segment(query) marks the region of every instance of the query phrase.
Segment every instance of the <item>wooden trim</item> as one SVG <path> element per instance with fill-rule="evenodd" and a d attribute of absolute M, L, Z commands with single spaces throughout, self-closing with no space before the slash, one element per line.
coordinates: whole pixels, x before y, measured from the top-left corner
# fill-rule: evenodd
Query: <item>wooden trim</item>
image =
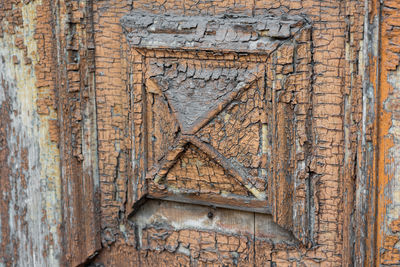
<path fill-rule="evenodd" d="M 267 214 L 271 214 L 271 209 L 266 200 L 259 200 L 255 198 L 250 198 L 235 196 L 228 196 L 222 197 L 219 195 L 210 194 L 202 195 L 187 193 L 172 193 L 167 191 L 155 190 L 151 190 L 147 196 L 147 198 L 152 199 L 157 199 L 178 202 L 201 205 L 206 206 L 218 207 L 230 209 L 238 210 L 261 213 Z"/>

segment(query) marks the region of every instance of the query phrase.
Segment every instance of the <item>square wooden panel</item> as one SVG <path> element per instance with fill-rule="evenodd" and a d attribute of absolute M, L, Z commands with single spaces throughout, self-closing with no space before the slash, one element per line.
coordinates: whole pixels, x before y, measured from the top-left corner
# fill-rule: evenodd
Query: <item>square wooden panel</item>
<path fill-rule="evenodd" d="M 307 239 L 310 204 L 306 165 L 311 149 L 309 112 L 311 100 L 311 48 L 310 27 L 302 17 L 274 17 L 269 15 L 250 17 L 237 16 L 205 17 L 191 17 L 158 15 L 139 12 L 133 12 L 120 20 L 132 49 L 132 131 L 132 206 L 138 205 L 141 199 L 152 198 L 254 211 L 271 214 L 277 223 L 293 232 L 300 239 Z"/>
<path fill-rule="evenodd" d="M 253 62 L 237 62 L 229 60 L 205 60 L 168 57 L 166 58 L 146 58 L 145 69 L 145 85 L 146 99 L 144 103 L 147 114 L 147 176 L 149 187 L 149 197 L 175 199 L 173 200 L 204 202 L 238 208 L 254 208 L 260 211 L 267 212 L 267 188 L 265 163 L 266 153 L 266 138 L 262 139 L 262 128 L 267 120 L 267 112 L 265 104 L 265 65 Z"/>

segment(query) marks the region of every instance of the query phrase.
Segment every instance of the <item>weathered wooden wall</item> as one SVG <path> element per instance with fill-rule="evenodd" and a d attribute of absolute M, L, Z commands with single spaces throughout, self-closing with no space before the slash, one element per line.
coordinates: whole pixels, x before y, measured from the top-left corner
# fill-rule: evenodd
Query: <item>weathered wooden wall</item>
<path fill-rule="evenodd" d="M 369 1 L 346 0 L 342 1 L 293 0 L 285 1 L 211 0 L 207 1 L 175 0 L 152 1 L 146 0 L 0 0 L 0 266 L 154 266 L 250 265 L 259 266 L 361 266 L 400 265 L 400 253 L 398 246 L 400 227 L 400 146 L 399 102 L 400 78 L 399 66 L 400 56 L 400 2 L 395 0 Z M 136 136 L 141 130 L 137 118 L 142 112 L 134 89 L 145 82 L 137 78 L 142 69 L 140 55 L 128 45 L 120 19 L 133 10 L 156 14 L 215 15 L 234 13 L 250 16 L 263 14 L 303 16 L 311 24 L 311 107 L 307 112 L 311 117 L 306 134 L 312 142 L 306 163 L 309 195 L 309 232 L 313 240 L 305 245 L 275 224 L 271 216 L 242 212 L 231 213 L 223 209 L 214 210 L 214 224 L 210 225 L 206 208 L 193 207 L 189 205 L 147 202 L 134 215 L 129 217 L 135 197 L 142 192 L 136 186 L 135 165 L 141 164 Z M 244 221 L 231 221 L 229 229 L 220 226 L 222 219 L 236 217 Z M 167 213 L 174 214 L 179 210 L 187 220 L 180 221 Z M 239 224 L 253 225 L 238 235 Z M 257 225 L 255 215 L 259 216 L 264 225 Z"/>

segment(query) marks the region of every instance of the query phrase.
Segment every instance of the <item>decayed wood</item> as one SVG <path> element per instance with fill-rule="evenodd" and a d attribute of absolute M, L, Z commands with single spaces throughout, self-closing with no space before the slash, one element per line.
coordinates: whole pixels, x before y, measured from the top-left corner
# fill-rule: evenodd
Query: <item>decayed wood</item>
<path fill-rule="evenodd" d="M 400 173 L 398 168 L 400 140 L 399 121 L 399 91 L 400 87 L 399 58 L 399 51 L 398 47 L 400 43 L 399 36 L 400 32 L 398 27 L 400 4 L 396 1 L 386 1 L 375 4 L 373 18 L 379 18 L 379 37 L 374 36 L 372 43 L 379 42 L 378 59 L 375 54 L 370 55 L 372 60 L 381 60 L 374 64 L 378 70 L 377 76 L 370 78 L 370 82 L 374 89 L 374 95 L 377 102 L 374 111 L 376 118 L 372 123 L 377 123 L 370 126 L 372 135 L 365 137 L 373 142 L 369 146 L 378 146 L 374 153 L 365 153 L 365 160 L 369 160 L 368 156 L 373 157 L 376 165 L 369 166 L 367 177 L 377 177 L 371 183 L 376 186 L 376 199 L 370 196 L 369 203 L 375 203 L 375 210 L 365 212 L 375 216 L 375 243 L 372 249 L 375 255 L 368 251 L 367 256 L 374 257 L 376 265 L 388 266 L 400 264 L 400 251 L 396 244 L 399 239 L 400 216 L 398 210 L 400 199 L 398 194 Z M 373 221 L 369 221 L 365 226 L 369 228 Z M 366 239 L 366 245 L 371 245 L 370 240 Z"/>
<path fill-rule="evenodd" d="M 398 3 L 394 1 L 270 1 L 128 1 L 45 0 L 41 1 L 6 1 L 0 5 L 0 179 L 2 202 L 0 206 L 0 266 L 70 266 L 100 264 L 105 266 L 216 265 L 305 265 L 310 266 L 399 265 L 398 170 L 398 58 Z"/>
<path fill-rule="evenodd" d="M 133 46 L 146 48 L 197 49 L 204 50 L 246 52 L 268 53 L 274 50 L 279 43 L 279 39 L 285 39 L 292 36 L 306 23 L 302 17 L 298 16 L 292 16 L 284 19 L 279 17 L 268 15 L 251 16 L 228 14 L 221 16 L 167 16 L 138 11 L 133 11 L 126 15 L 121 20 L 122 24 L 127 34 L 128 42 Z"/>
<path fill-rule="evenodd" d="M 206 206 L 227 208 L 235 210 L 241 210 L 249 212 L 255 212 L 260 213 L 271 214 L 271 210 L 269 206 L 267 201 L 263 200 L 259 200 L 255 198 L 242 197 L 234 196 L 226 196 L 222 197 L 219 195 L 210 194 L 205 197 L 198 195 L 187 193 L 188 194 L 182 193 L 167 192 L 164 190 L 160 190 L 156 188 L 149 193 L 147 197 L 153 199 L 167 200 L 169 201 L 186 203 L 191 204 L 196 204 Z"/>

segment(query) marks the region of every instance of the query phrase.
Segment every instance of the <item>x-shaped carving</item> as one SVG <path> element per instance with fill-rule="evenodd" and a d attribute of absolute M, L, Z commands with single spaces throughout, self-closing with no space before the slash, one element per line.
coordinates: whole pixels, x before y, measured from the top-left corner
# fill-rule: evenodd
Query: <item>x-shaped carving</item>
<path fill-rule="evenodd" d="M 223 96 L 222 100 L 198 117 L 190 125 L 186 125 L 179 119 L 177 120 L 181 128 L 181 132 L 175 139 L 174 143 L 169 147 L 169 151 L 164 156 L 161 161 L 153 165 L 147 173 L 146 178 L 151 180 L 157 185 L 161 187 L 160 182 L 162 178 L 166 176 L 168 172 L 174 165 L 184 151 L 186 146 L 190 144 L 194 145 L 221 166 L 233 177 L 241 184 L 249 190 L 257 199 L 264 200 L 266 196 L 265 192 L 258 190 L 252 177 L 243 166 L 228 159 L 208 143 L 203 142 L 195 135 L 239 95 L 250 87 L 264 75 L 264 69 L 249 74 L 244 81 L 238 83 L 234 89 L 227 94 Z M 169 105 L 177 118 L 181 114 L 177 109 L 173 99 L 168 93 L 164 93 Z M 148 82 L 151 88 L 157 88 L 158 94 L 162 91 L 159 87 L 160 81 L 149 78 Z"/>

